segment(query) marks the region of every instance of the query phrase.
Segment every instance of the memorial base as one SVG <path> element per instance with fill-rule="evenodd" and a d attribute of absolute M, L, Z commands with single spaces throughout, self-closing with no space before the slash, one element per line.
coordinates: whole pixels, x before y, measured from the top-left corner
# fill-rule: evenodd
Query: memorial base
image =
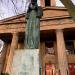
<path fill-rule="evenodd" d="M 11 74 L 9 75 L 39 75 L 39 49 L 27 49 L 23 50 L 16 50 L 13 58 L 12 69 Z"/>

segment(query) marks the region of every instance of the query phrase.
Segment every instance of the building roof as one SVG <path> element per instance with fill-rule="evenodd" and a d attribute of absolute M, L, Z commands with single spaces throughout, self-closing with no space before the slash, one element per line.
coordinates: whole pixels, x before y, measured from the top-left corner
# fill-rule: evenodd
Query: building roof
<path fill-rule="evenodd" d="M 43 11 L 44 15 L 41 20 L 49 20 L 58 19 L 67 18 L 71 18 L 68 13 L 66 8 L 64 7 L 43 7 Z M 14 23 L 21 22 L 25 22 L 25 13 L 23 13 L 21 14 L 7 18 L 0 20 L 0 25 L 2 25 L 8 23 Z M 51 13 L 51 14 L 50 15 L 50 13 Z"/>

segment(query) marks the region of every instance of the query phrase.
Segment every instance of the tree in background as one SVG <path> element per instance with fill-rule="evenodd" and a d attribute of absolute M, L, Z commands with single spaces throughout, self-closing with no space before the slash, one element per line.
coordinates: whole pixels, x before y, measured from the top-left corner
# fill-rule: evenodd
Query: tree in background
<path fill-rule="evenodd" d="M 60 0 L 67 9 L 70 15 L 73 19 L 75 22 L 75 7 L 74 3 L 70 0 Z"/>
<path fill-rule="evenodd" d="M 31 0 L 0 0 L 0 17 L 3 18 L 12 16 L 17 15 L 23 13 L 25 13 L 29 4 Z M 60 0 L 67 9 L 69 13 L 75 22 L 75 6 L 72 1 L 73 0 Z M 8 13 L 8 15 L 5 15 L 5 13 Z M 10 13 L 10 11 L 11 11 L 11 12 Z"/>
<path fill-rule="evenodd" d="M 12 16 L 24 13 L 26 13 L 27 8 L 31 0 L 0 0 L 0 19 L 6 18 Z"/>

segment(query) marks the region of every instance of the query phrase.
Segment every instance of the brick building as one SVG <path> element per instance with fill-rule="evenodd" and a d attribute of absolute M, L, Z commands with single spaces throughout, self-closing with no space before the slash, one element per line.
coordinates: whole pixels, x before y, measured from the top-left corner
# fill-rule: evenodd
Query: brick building
<path fill-rule="evenodd" d="M 68 74 L 72 75 L 75 75 L 75 24 L 71 17 L 69 15 L 66 8 L 64 7 L 56 7 L 56 5 L 55 0 L 41 0 L 41 5 L 43 8 L 43 16 L 40 23 L 40 48 L 39 46 L 40 50 L 40 71 L 42 74 L 43 75 L 70 75 Z M 14 52 L 15 50 L 20 49 L 24 49 L 24 44 L 25 28 L 26 21 L 25 18 L 25 14 L 22 14 L 8 18 L 5 19 L 0 21 L 0 39 L 4 41 L 4 45 L 2 50 L 0 52 L 1 53 L 0 56 L 0 72 L 6 72 L 10 73 L 12 67 L 11 66 L 13 58 Z"/>

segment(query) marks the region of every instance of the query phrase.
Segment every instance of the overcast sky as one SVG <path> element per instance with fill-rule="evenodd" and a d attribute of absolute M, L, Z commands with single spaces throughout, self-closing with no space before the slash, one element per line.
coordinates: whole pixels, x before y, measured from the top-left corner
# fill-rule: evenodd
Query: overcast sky
<path fill-rule="evenodd" d="M 64 6 L 61 2 L 60 0 L 56 0 L 56 6 L 60 6 L 60 7 Z M 75 6 L 75 0 L 71 0 L 74 4 Z"/>
<path fill-rule="evenodd" d="M 24 13 L 26 9 L 27 6 L 28 6 L 28 3 L 30 0 L 0 0 L 0 19 L 7 18 L 7 17 L 13 16 L 17 14 L 21 14 L 21 13 Z M 59 0 L 56 0 L 56 6 L 63 6 L 63 4 Z M 40 5 L 40 0 L 38 0 L 38 4 Z M 72 0 L 75 3 L 75 0 Z M 16 4 L 16 6 L 14 4 Z M 12 2 L 12 1 L 14 1 Z M 13 3 L 14 2 L 14 4 Z M 15 6 L 15 7 L 14 7 Z M 14 10 L 15 9 L 15 10 Z M 16 13 L 15 13 L 16 12 Z"/>

